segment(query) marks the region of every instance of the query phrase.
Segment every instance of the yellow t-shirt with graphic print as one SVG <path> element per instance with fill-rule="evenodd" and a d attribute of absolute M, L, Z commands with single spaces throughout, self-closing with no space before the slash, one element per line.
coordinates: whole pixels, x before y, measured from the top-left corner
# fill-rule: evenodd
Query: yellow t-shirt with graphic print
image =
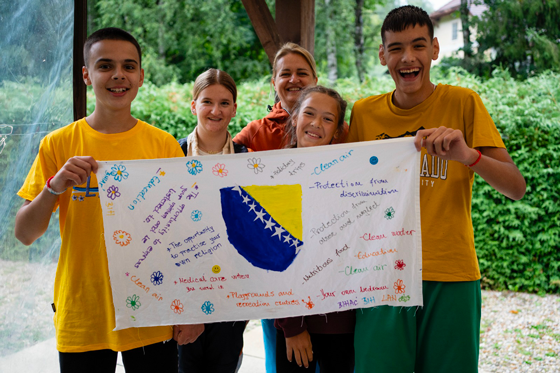
<path fill-rule="evenodd" d="M 441 160 L 428 154 L 422 148 L 420 181 L 423 272 L 423 280 L 447 282 L 462 281 L 474 281 L 480 279 L 480 272 L 474 244 L 474 237 L 471 216 L 471 202 L 474 173 L 471 169 L 458 162 Z M 442 126 L 461 130 L 468 146 L 473 148 L 486 147 L 506 148 L 491 118 L 478 95 L 471 89 L 439 84 L 431 96 L 419 105 L 407 110 L 396 107 L 391 100 L 393 92 L 363 99 L 356 102 L 352 111 L 350 129 L 347 142 L 378 140 L 392 138 L 414 136 L 418 130 Z"/>
<path fill-rule="evenodd" d="M 103 236 L 102 211 L 98 194 L 96 177 L 93 173 L 86 184 L 69 189 L 59 197 L 55 208 L 60 207 L 60 229 L 62 241 L 54 286 L 55 324 L 58 350 L 62 352 L 81 352 L 105 349 L 123 351 L 171 339 L 172 335 L 172 326 L 127 329 L 115 331 L 115 316 L 109 277 L 106 249 Z M 183 153 L 178 143 L 171 135 L 140 120 L 130 131 L 114 134 L 103 134 L 91 128 L 84 118 L 49 134 L 41 142 L 39 152 L 18 195 L 27 200 L 33 200 L 42 190 L 47 179 L 55 174 L 72 156 L 91 156 L 97 161 L 184 157 Z"/>

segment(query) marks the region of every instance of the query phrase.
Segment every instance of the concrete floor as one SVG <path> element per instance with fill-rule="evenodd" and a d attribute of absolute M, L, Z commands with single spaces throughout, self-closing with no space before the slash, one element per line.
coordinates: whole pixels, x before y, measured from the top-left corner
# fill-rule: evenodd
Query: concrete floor
<path fill-rule="evenodd" d="M 53 338 L 9 356 L 0 357 L 0 373 L 59 373 L 58 357 L 55 339 Z M 244 338 L 244 355 L 242 364 L 239 373 L 265 373 L 264 348 L 262 334 L 262 328 L 259 326 L 245 333 Z M 119 354 L 116 373 L 125 373 Z M 479 373 L 488 373 L 483 370 L 479 369 Z"/>
<path fill-rule="evenodd" d="M 55 373 L 59 372 L 58 356 L 55 339 L 53 338 L 11 355 L 0 357 L 0 373 Z M 259 326 L 245 333 L 244 338 L 244 355 L 241 367 L 238 373 L 265 373 L 264 350 L 262 335 L 262 328 Z M 116 373 L 124 373 L 124 368 L 119 354 Z"/>

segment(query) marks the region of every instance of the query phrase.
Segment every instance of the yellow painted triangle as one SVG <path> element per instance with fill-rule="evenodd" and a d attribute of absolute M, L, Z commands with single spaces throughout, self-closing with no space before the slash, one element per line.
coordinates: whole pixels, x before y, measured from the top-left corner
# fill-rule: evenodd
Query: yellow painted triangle
<path fill-rule="evenodd" d="M 302 223 L 301 219 L 302 213 L 302 192 L 301 185 L 297 184 L 295 185 L 256 186 L 256 185 L 241 187 L 250 195 L 285 229 L 297 239 L 302 240 Z"/>

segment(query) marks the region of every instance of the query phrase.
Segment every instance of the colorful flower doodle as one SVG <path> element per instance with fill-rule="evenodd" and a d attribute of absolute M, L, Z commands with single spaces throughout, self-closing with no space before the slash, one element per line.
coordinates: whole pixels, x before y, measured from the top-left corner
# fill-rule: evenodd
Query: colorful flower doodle
<path fill-rule="evenodd" d="M 197 160 L 190 160 L 186 165 L 189 173 L 194 176 L 203 171 L 203 167 L 201 162 Z"/>
<path fill-rule="evenodd" d="M 113 237 L 116 243 L 122 246 L 127 246 L 131 241 L 131 236 L 130 234 L 126 232 L 121 230 L 118 230 L 114 232 Z"/>
<path fill-rule="evenodd" d="M 172 303 L 170 307 L 176 314 L 181 314 L 184 310 L 183 304 L 177 299 L 175 299 Z"/>
<path fill-rule="evenodd" d="M 201 308 L 203 312 L 207 315 L 209 315 L 213 313 L 215 311 L 214 306 L 210 301 L 205 301 Z"/>
<path fill-rule="evenodd" d="M 406 286 L 404 284 L 402 280 L 398 279 L 397 282 L 395 282 L 393 287 L 395 291 L 396 294 L 404 294 Z"/>
<path fill-rule="evenodd" d="M 397 300 L 400 302 L 406 302 L 410 300 L 410 296 L 408 295 L 404 295 L 402 296 Z"/>
<path fill-rule="evenodd" d="M 304 303 L 306 308 L 308 309 L 312 309 L 314 306 L 315 305 L 311 300 L 310 296 L 308 296 L 309 301 L 302 300 L 303 304 Z"/>
<path fill-rule="evenodd" d="M 78 201 L 80 202 L 83 202 L 85 198 L 83 195 L 81 195 L 78 197 Z"/>
<path fill-rule="evenodd" d="M 225 168 L 225 164 L 223 164 L 217 163 L 212 169 L 213 174 L 216 176 L 222 177 L 227 176 L 228 172 Z"/>
<path fill-rule="evenodd" d="M 261 164 L 261 159 L 259 158 L 249 158 L 248 161 L 247 167 L 250 169 L 254 170 L 254 173 L 257 174 L 260 172 L 263 172 L 265 165 Z"/>
<path fill-rule="evenodd" d="M 390 207 L 385 210 L 385 215 L 384 217 L 388 220 L 392 219 L 394 217 L 395 213 L 394 209 L 391 207 Z"/>
<path fill-rule="evenodd" d="M 126 166 L 122 165 L 115 165 L 111 167 L 111 175 L 114 176 L 114 179 L 119 182 L 123 180 L 128 178 L 129 174 L 126 170 Z"/>
<path fill-rule="evenodd" d="M 135 293 L 133 296 L 128 296 L 126 302 L 127 302 L 127 306 L 128 308 L 132 308 L 132 310 L 137 310 L 141 305 L 141 303 L 139 301 L 139 295 L 138 297 Z"/>
<path fill-rule="evenodd" d="M 202 212 L 198 210 L 193 210 L 191 214 L 191 219 L 194 221 L 200 221 L 202 217 Z"/>
<path fill-rule="evenodd" d="M 116 198 L 121 196 L 121 193 L 119 192 L 119 188 L 113 185 L 107 189 L 107 197 L 111 199 L 111 200 L 115 200 Z"/>
<path fill-rule="evenodd" d="M 396 260 L 395 262 L 395 266 L 394 268 L 398 270 L 404 270 L 404 267 L 406 267 L 406 265 L 403 260 Z"/>
<path fill-rule="evenodd" d="M 163 275 L 160 271 L 156 271 L 152 273 L 151 277 L 151 281 L 153 284 L 154 285 L 161 285 L 163 281 L 164 276 Z"/>

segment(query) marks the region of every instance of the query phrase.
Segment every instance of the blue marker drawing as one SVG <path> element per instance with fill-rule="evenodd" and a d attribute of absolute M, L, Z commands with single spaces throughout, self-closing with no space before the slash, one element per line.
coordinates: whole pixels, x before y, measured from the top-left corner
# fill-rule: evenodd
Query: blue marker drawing
<path fill-rule="evenodd" d="M 201 162 L 197 160 L 190 160 L 187 164 L 186 162 L 187 169 L 190 174 L 194 176 L 203 171 L 203 167 Z"/>
<path fill-rule="evenodd" d="M 229 241 L 239 253 L 254 266 L 262 269 L 283 272 L 293 263 L 303 243 L 284 229 L 255 199 L 240 187 L 228 187 L 220 189 L 222 209 L 222 215 L 224 220 Z"/>
<path fill-rule="evenodd" d="M 198 210 L 193 210 L 191 214 L 191 219 L 196 222 L 196 221 L 200 221 L 202 217 L 202 212 Z"/>
<path fill-rule="evenodd" d="M 111 167 L 111 174 L 114 178 L 115 180 L 120 182 L 128 178 L 129 174 L 126 170 L 126 166 L 122 165 L 123 164 L 119 165 L 115 164 L 115 165 Z"/>
<path fill-rule="evenodd" d="M 370 164 L 375 165 L 377 164 L 379 160 L 378 159 L 376 156 L 372 156 L 369 161 L 370 161 Z"/>
<path fill-rule="evenodd" d="M 152 273 L 151 277 L 151 281 L 153 284 L 154 285 L 158 285 L 162 284 L 164 276 L 163 275 L 161 272 L 162 271 L 156 271 Z"/>
<path fill-rule="evenodd" d="M 204 302 L 201 308 L 201 309 L 206 315 L 210 315 L 211 314 L 215 311 L 214 306 L 210 301 L 205 301 L 207 302 Z"/>

